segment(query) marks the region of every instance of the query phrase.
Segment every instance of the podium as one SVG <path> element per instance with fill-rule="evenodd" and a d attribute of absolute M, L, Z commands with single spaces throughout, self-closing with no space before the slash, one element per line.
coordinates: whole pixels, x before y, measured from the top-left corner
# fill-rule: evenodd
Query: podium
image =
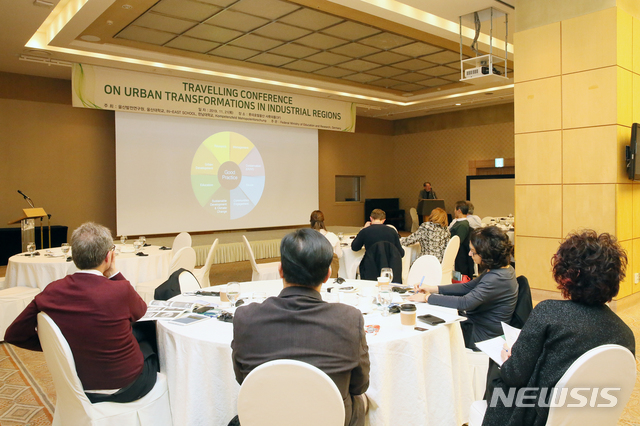
<path fill-rule="evenodd" d="M 21 223 L 21 236 L 22 252 L 27 252 L 27 245 L 30 241 L 35 243 L 35 219 L 40 218 L 47 217 L 47 224 L 49 235 L 49 248 L 51 248 L 51 228 L 48 215 L 43 208 L 27 208 L 23 210 L 23 217 L 10 222 L 9 224 Z M 41 245 L 40 249 L 44 249 L 43 227 L 40 227 L 41 239 L 40 237 Z"/>
<path fill-rule="evenodd" d="M 423 199 L 420 200 L 416 209 L 418 214 L 423 218 L 422 222 L 426 222 L 432 211 L 434 209 L 439 207 L 446 211 L 445 207 L 445 203 L 443 199 Z"/>

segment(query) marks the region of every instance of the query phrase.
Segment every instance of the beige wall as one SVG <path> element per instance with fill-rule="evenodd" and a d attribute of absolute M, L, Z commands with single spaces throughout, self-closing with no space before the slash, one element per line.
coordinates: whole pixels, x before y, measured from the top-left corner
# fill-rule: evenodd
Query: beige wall
<path fill-rule="evenodd" d="M 67 225 L 71 230 L 86 220 L 101 222 L 115 231 L 115 173 L 114 112 L 72 108 L 70 81 L 39 78 L 0 73 L 0 172 L 0 226 L 5 227 L 8 221 L 20 217 L 23 208 L 30 207 L 16 191 L 20 189 L 32 198 L 37 207 L 43 207 L 51 216 L 52 225 Z"/>
<path fill-rule="evenodd" d="M 424 181 L 430 181 L 439 198 L 444 199 L 447 212 L 453 214 L 455 202 L 466 199 L 466 181 L 469 160 L 481 160 L 499 157 L 510 158 L 514 157 L 514 137 L 513 104 L 508 104 L 424 117 L 420 119 L 403 120 L 396 123 L 396 136 L 394 137 L 395 193 L 400 199 L 401 208 L 406 210 L 407 218 L 409 209 L 417 204 L 418 195 Z M 482 212 L 478 210 L 477 215 L 483 216 Z"/>
<path fill-rule="evenodd" d="M 21 189 L 53 215 L 52 224 L 68 225 L 71 230 L 86 220 L 98 221 L 115 230 L 115 125 L 113 112 L 73 108 L 70 103 L 70 81 L 0 73 L 0 176 L 1 224 L 17 218 L 26 204 L 16 190 Z M 356 133 L 319 131 L 319 203 L 326 216 L 328 225 L 362 225 L 364 203 L 335 203 L 334 180 L 336 175 L 366 175 L 363 198 L 401 197 L 401 207 L 407 210 L 414 205 L 423 180 L 430 179 L 441 197 L 445 198 L 449 212 L 456 200 L 465 198 L 468 160 L 513 156 L 513 105 L 508 104 L 490 108 L 483 108 L 395 122 L 358 117 Z"/>

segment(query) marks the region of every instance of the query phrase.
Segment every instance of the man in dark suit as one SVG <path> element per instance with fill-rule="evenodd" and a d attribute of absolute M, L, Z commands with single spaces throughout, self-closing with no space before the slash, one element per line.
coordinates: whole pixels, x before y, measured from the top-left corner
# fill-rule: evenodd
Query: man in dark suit
<path fill-rule="evenodd" d="M 345 425 L 364 425 L 367 401 L 364 394 L 369 384 L 369 359 L 362 314 L 356 308 L 340 303 L 325 303 L 320 296 L 321 285 L 330 278 L 333 253 L 331 245 L 325 237 L 313 229 L 301 229 L 284 237 L 281 243 L 281 260 L 280 273 L 285 287 L 278 296 L 269 298 L 261 304 L 253 304 L 237 309 L 234 318 L 234 338 L 231 344 L 234 369 L 237 381 L 241 384 L 245 378 L 253 369 L 266 362 L 279 359 L 293 359 L 309 363 L 323 371 L 335 382 L 343 398 L 345 409 Z"/>
<path fill-rule="evenodd" d="M 465 201 L 457 201 L 455 209 L 455 219 L 450 226 L 451 236 L 457 235 L 460 239 L 460 246 L 455 261 L 455 271 L 459 271 L 462 275 L 466 275 L 470 278 L 473 278 L 474 270 L 474 264 L 472 259 L 469 255 L 469 240 L 471 229 L 470 225 L 467 219 L 468 209 L 468 203 Z"/>

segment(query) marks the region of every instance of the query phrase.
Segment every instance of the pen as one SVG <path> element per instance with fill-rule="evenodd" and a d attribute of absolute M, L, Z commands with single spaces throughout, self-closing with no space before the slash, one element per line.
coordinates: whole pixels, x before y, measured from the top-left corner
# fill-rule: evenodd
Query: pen
<path fill-rule="evenodd" d="M 423 276 L 420 283 L 420 288 L 423 283 L 425 276 Z"/>

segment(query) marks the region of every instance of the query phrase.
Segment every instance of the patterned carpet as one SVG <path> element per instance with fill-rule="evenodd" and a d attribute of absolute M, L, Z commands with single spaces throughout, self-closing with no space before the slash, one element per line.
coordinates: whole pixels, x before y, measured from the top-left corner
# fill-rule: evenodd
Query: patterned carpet
<path fill-rule="evenodd" d="M 0 426 L 50 426 L 55 406 L 55 392 L 50 374 L 48 370 L 42 353 L 24 350 L 8 344 L 0 343 Z M 618 426 L 640 426 L 640 362 L 637 361 L 638 378 L 631 399 L 627 405 L 619 422 Z M 637 347 L 640 342 L 640 306 L 635 306 L 619 312 L 619 316 L 632 328 L 636 339 Z"/>
<path fill-rule="evenodd" d="M 0 345 L 0 426 L 51 426 L 55 404 L 55 392 L 50 374 L 48 370 L 42 353 L 25 350 L 4 343 Z"/>

